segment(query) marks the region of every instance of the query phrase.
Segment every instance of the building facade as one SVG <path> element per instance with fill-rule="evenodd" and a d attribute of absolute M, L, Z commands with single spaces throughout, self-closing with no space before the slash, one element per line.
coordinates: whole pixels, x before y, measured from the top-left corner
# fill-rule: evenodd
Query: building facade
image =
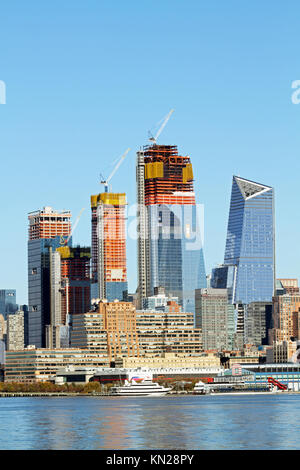
<path fill-rule="evenodd" d="M 127 283 L 126 248 L 125 218 L 126 196 L 124 193 L 111 193 L 106 192 L 91 196 L 92 228 L 92 294 L 93 298 L 106 299 L 109 301 L 122 300 L 126 297 L 128 288 Z"/>
<path fill-rule="evenodd" d="M 17 311 L 18 307 L 17 303 L 16 302 L 16 290 L 12 289 L 1 289 L 0 292 L 0 314 L 2 314 L 6 319 L 6 315 L 11 313 L 15 313 Z"/>
<path fill-rule="evenodd" d="M 46 347 L 46 326 L 51 324 L 50 299 L 50 253 L 62 246 L 71 245 L 71 213 L 68 211 L 59 212 L 54 210 L 50 207 L 43 207 L 45 209 L 33 212 L 28 215 L 29 223 L 28 262 L 28 336 L 29 344 L 39 347 Z"/>
<path fill-rule="evenodd" d="M 9 314 L 7 317 L 7 331 L 6 350 L 23 350 L 25 341 L 25 320 L 26 322 L 24 311 L 20 311 L 13 314 Z"/>
<path fill-rule="evenodd" d="M 275 342 L 290 341 L 294 339 L 300 340 L 300 293 L 295 294 L 286 294 L 273 297 L 272 327 L 269 331 L 269 344 L 272 345 L 273 341 Z"/>
<path fill-rule="evenodd" d="M 90 269 L 90 248 L 77 246 L 73 248 L 68 246 L 58 247 L 54 252 L 50 248 L 50 323 L 47 327 L 46 344 L 47 348 L 58 347 L 68 347 L 69 343 L 69 331 L 72 326 L 72 322 L 73 316 L 89 310 L 91 303 L 90 294 L 91 290 Z"/>
<path fill-rule="evenodd" d="M 74 316 L 71 337 L 71 346 L 86 349 L 103 355 L 107 354 L 111 362 L 115 361 L 117 357 L 138 357 L 149 355 L 158 357 L 168 352 L 189 355 L 198 355 L 203 353 L 201 330 L 194 328 L 194 314 L 182 312 L 180 306 L 174 302 L 169 302 L 168 308 L 162 311 L 154 310 L 136 311 L 134 305 L 128 302 L 109 302 L 101 301 L 94 310 L 81 315 Z"/>
<path fill-rule="evenodd" d="M 95 310 L 81 315 L 77 315 L 73 317 L 73 325 L 71 335 L 71 346 L 83 348 L 108 356 L 110 361 L 113 362 L 117 356 L 139 356 L 139 344 L 136 323 L 136 314 L 134 306 L 130 302 L 125 302 L 113 301 L 115 302 L 100 301 Z"/>
<path fill-rule="evenodd" d="M 167 297 L 165 293 L 165 289 L 162 287 L 155 287 L 154 290 L 154 295 L 146 298 L 143 301 L 143 310 L 166 310 L 168 305 L 168 302 L 171 301 L 178 303 L 178 298 L 176 297 Z"/>
<path fill-rule="evenodd" d="M 272 303 L 260 302 L 252 302 L 246 306 L 245 319 L 245 344 L 251 344 L 256 346 L 267 345 L 268 343 L 268 331 L 271 327 L 272 313 Z"/>
<path fill-rule="evenodd" d="M 198 355 L 203 353 L 202 336 L 201 329 L 194 327 L 194 313 L 183 312 L 181 307 L 175 301 L 169 301 L 167 307 L 163 310 L 145 310 L 136 312 L 136 321 L 140 350 L 140 356 L 145 356 L 149 355 L 159 357 L 166 353 L 170 353 L 190 355 Z"/>
<path fill-rule="evenodd" d="M 145 147 L 142 151 L 137 152 L 137 192 L 138 214 L 138 280 L 139 304 L 142 309 L 144 299 L 153 295 L 155 287 L 161 286 L 165 288 L 167 296 L 177 297 L 184 311 L 195 312 L 194 297 L 194 292 L 196 288 L 206 287 L 206 278 L 200 226 L 200 217 L 197 209 L 193 184 L 193 172 L 190 157 L 179 156 L 176 146 L 153 145 Z"/>
<path fill-rule="evenodd" d="M 283 293 L 290 294 L 295 294 L 299 293 L 298 279 L 284 278 L 286 279 L 277 279 L 282 287 L 284 291 Z"/>
<path fill-rule="evenodd" d="M 235 313 L 234 306 L 229 302 L 227 289 L 220 289 L 208 288 L 206 289 L 198 289 L 195 293 L 196 315 L 196 326 L 202 330 L 203 349 L 221 351 L 234 349 L 235 327 Z"/>
<path fill-rule="evenodd" d="M 220 359 L 217 355 L 211 354 L 193 355 L 195 356 L 190 355 L 170 353 L 166 353 L 161 356 L 148 356 L 123 358 L 115 364 L 118 367 L 127 369 L 142 368 L 157 369 L 161 368 L 166 369 L 178 369 L 197 368 L 201 369 L 220 368 Z"/>
<path fill-rule="evenodd" d="M 271 302 L 275 287 L 275 244 L 274 221 L 274 191 L 272 187 L 234 176 L 233 180 L 224 261 L 224 266 L 236 267 L 236 276 L 231 276 L 232 282 L 232 303 L 248 304 L 252 302 L 261 301 Z M 221 287 L 229 287 L 225 285 Z"/>
<path fill-rule="evenodd" d="M 109 366 L 109 361 L 107 356 L 98 356 L 100 355 L 87 350 L 77 349 L 50 349 L 30 348 L 18 351 L 7 351 L 6 356 L 5 382 L 21 382 L 25 383 L 36 382 L 46 382 L 50 380 L 54 380 L 57 370 L 70 366 L 75 367 L 100 368 Z"/>

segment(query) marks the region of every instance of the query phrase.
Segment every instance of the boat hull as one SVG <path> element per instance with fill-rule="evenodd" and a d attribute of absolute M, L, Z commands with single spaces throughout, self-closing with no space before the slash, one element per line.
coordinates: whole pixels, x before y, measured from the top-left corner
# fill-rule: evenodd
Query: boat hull
<path fill-rule="evenodd" d="M 121 393 L 115 393 L 110 395 L 112 396 L 137 397 L 152 397 L 165 396 L 168 392 L 147 393 L 141 393 L 127 392 L 129 393 L 123 392 L 125 393 L 119 392 Z"/>

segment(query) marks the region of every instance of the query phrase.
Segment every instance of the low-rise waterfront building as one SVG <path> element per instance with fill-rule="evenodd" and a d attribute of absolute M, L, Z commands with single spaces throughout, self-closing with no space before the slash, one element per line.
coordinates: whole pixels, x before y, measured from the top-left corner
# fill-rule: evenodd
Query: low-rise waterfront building
<path fill-rule="evenodd" d="M 73 348 L 59 349 L 46 349 L 29 347 L 23 350 L 9 351 L 6 352 L 5 382 L 45 382 L 51 380 L 56 374 L 57 370 L 68 366 L 79 367 L 91 367 L 95 368 L 102 367 L 109 367 L 109 358 L 106 356 L 101 356 L 88 350 L 77 349 Z"/>
<path fill-rule="evenodd" d="M 286 386 L 289 391 L 300 391 L 300 363 L 283 363 L 281 364 L 251 364 L 243 366 L 243 370 L 245 369 L 254 374 L 254 384 L 267 385 L 268 383 L 268 378 L 271 378 L 277 381 Z"/>
<path fill-rule="evenodd" d="M 164 369 L 185 368 L 189 369 L 194 368 L 216 368 L 220 367 L 220 358 L 213 354 L 203 354 L 199 356 L 188 356 L 184 354 L 166 353 L 161 356 L 162 357 L 152 356 L 135 357 L 121 358 L 117 358 L 116 363 L 116 367 L 132 369 L 130 368 L 141 368 L 156 369 L 160 368 Z"/>
<path fill-rule="evenodd" d="M 209 380 L 218 375 L 223 369 L 220 365 L 219 367 L 191 368 L 184 367 L 182 368 L 151 368 L 151 373 L 153 376 L 153 380 L 162 380 L 166 381 L 176 379 L 180 380 L 207 379 Z M 105 369 L 103 368 L 96 371 L 92 380 L 97 381 L 104 384 L 108 383 L 121 382 L 127 379 L 129 374 L 136 373 L 137 376 L 141 372 L 147 372 L 149 368 L 138 368 L 134 369 L 120 368 L 110 368 Z"/>

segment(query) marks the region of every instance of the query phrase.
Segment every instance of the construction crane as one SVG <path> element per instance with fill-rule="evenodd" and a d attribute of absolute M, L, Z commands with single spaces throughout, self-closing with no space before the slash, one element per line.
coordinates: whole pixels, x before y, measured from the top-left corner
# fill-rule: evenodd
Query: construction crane
<path fill-rule="evenodd" d="M 77 226 L 79 221 L 82 214 L 85 209 L 86 208 L 82 208 L 75 221 L 71 231 L 68 237 L 65 242 L 65 245 L 67 245 L 69 241 L 72 236 L 74 231 Z"/>
<path fill-rule="evenodd" d="M 122 156 L 107 179 L 105 180 L 101 174 L 102 179 L 100 183 L 104 185 L 105 191 L 106 192 L 108 192 L 108 184 L 111 179 L 114 175 L 120 166 L 126 156 L 130 150 L 130 148 L 128 148 Z"/>
<path fill-rule="evenodd" d="M 174 111 L 172 108 L 165 118 L 162 119 L 158 124 L 162 123 L 159 129 L 155 135 L 155 136 L 152 135 L 150 131 L 149 132 L 149 140 L 155 144 L 156 144 L 158 138 L 161 133 L 166 125 L 171 116 Z"/>

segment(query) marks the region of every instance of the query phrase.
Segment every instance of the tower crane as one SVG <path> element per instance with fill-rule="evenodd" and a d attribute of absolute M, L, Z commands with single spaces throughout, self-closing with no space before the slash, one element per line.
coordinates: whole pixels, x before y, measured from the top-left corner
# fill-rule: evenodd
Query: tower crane
<path fill-rule="evenodd" d="M 74 231 L 77 226 L 79 221 L 82 214 L 85 209 L 86 208 L 82 208 L 76 219 L 71 231 L 68 237 L 65 242 L 65 245 L 67 245 L 69 241 L 72 236 Z"/>
<path fill-rule="evenodd" d="M 121 157 L 111 173 L 107 179 L 103 179 L 103 177 L 101 174 L 102 180 L 99 182 L 104 185 L 105 191 L 106 192 L 108 192 L 108 184 L 111 179 L 114 175 L 120 166 L 127 154 L 130 150 L 130 148 L 128 148 Z"/>
<path fill-rule="evenodd" d="M 149 140 L 155 144 L 156 144 L 158 138 L 171 116 L 174 111 L 174 109 L 171 109 L 170 111 L 158 124 L 162 123 L 155 136 L 152 135 L 150 131 L 149 132 Z"/>

